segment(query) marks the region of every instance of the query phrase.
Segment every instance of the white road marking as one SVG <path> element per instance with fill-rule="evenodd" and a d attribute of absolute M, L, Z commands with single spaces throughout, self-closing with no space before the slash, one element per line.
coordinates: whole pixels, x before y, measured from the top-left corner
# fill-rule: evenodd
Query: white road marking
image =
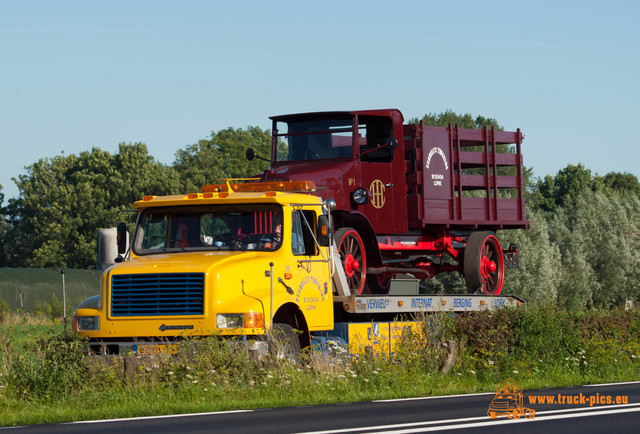
<path fill-rule="evenodd" d="M 407 434 L 438 431 L 473 428 L 501 425 L 513 423 L 531 423 L 562 419 L 566 419 L 604 415 L 609 415 L 623 413 L 640 412 L 640 407 L 632 408 L 620 408 L 589 412 L 547 416 L 539 418 L 536 413 L 536 418 L 532 419 L 505 419 L 491 420 L 484 422 L 444 425 L 428 427 L 400 430 L 378 431 L 378 434 Z"/>
<path fill-rule="evenodd" d="M 478 396 L 491 395 L 495 395 L 495 391 L 493 392 L 487 392 L 468 394 L 447 395 L 437 396 L 420 397 L 410 398 L 391 399 L 381 400 L 375 400 L 371 402 L 374 402 L 380 403 L 399 402 L 411 401 L 422 400 L 441 399 L 448 398 L 463 397 Z"/>
<path fill-rule="evenodd" d="M 363 432 L 392 429 L 394 431 L 379 431 L 380 433 L 395 434 L 422 432 L 463 428 L 469 428 L 505 424 L 503 423 L 530 422 L 567 418 L 592 416 L 611 413 L 622 413 L 640 411 L 640 403 L 605 406 L 552 410 L 536 412 L 536 419 L 516 419 L 500 418 L 492 420 L 487 416 L 452 419 L 396 424 L 361 427 L 354 427 L 342 429 L 296 433 L 299 434 L 334 434 L 350 432 Z M 427 427 L 431 425 L 439 425 L 434 427 Z M 562 413 L 576 413 L 566 415 Z M 476 423 L 463 423 L 476 421 Z M 407 430 L 401 428 L 412 428 Z M 422 426 L 426 428 L 417 428 Z"/>
<path fill-rule="evenodd" d="M 79 421 L 64 423 L 59 424 L 61 425 L 86 424 L 93 424 L 113 422 L 122 422 L 146 420 L 187 417 L 217 415 L 226 414 L 241 413 L 252 412 L 255 410 L 232 410 L 230 411 L 207 412 L 199 413 L 176 414 L 170 415 L 163 415 L 139 417 L 125 418 L 107 419 L 99 420 Z"/>

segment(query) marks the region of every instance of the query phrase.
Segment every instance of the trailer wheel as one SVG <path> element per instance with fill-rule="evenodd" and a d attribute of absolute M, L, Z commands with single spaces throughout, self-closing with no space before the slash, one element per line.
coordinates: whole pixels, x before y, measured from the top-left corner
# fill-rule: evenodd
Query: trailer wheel
<path fill-rule="evenodd" d="M 466 246 L 464 254 L 464 264 L 463 273 L 470 293 L 476 293 L 492 295 L 499 295 L 502 289 L 504 278 L 504 259 L 501 247 L 497 238 L 492 233 L 486 232 L 475 232 L 469 237 Z"/>
<path fill-rule="evenodd" d="M 360 236 L 356 230 L 349 227 L 338 229 L 335 234 L 335 238 L 340 256 L 343 265 L 350 291 L 355 294 L 360 295 L 363 291 L 366 280 L 366 259 L 364 245 Z"/>

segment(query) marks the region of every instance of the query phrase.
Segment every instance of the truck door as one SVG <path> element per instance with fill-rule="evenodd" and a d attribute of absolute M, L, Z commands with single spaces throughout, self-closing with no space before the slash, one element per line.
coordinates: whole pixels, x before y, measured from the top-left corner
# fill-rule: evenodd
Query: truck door
<path fill-rule="evenodd" d="M 361 186 L 369 191 L 370 197 L 364 205 L 358 205 L 357 209 L 365 214 L 371 222 L 376 233 L 393 233 L 396 225 L 394 209 L 396 205 L 394 197 L 401 186 L 394 186 L 393 173 L 395 150 L 392 141 L 394 139 L 392 122 L 390 118 L 379 116 L 358 116 L 358 134 L 356 138 L 356 151 L 359 155 L 361 179 Z M 404 159 L 401 155 L 396 158 Z"/>
<path fill-rule="evenodd" d="M 328 292 L 329 275 L 327 263 L 322 262 L 322 256 L 314 240 L 314 236 L 317 217 L 315 211 L 299 209 L 292 210 L 291 248 L 293 260 L 290 269 L 292 280 L 291 284 L 296 302 L 306 317 L 309 328 L 311 330 L 333 326 L 333 305 L 331 296 Z"/>

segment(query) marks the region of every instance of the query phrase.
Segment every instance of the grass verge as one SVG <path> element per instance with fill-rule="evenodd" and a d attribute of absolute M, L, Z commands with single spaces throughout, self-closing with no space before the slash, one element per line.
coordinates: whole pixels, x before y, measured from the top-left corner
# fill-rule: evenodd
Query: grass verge
<path fill-rule="evenodd" d="M 13 325 L 0 327 L 0 426 L 95 419 L 331 403 L 492 391 L 509 378 L 525 389 L 636 380 L 640 378 L 640 315 L 638 311 L 602 310 L 567 312 L 550 307 L 528 308 L 477 313 L 458 317 L 438 315 L 423 318 L 419 329 L 404 335 L 392 358 L 382 356 L 362 357 L 356 361 L 341 354 L 313 354 L 297 365 L 267 358 L 257 361 L 237 342 L 212 338 L 184 343 L 178 356 L 160 356 L 135 359 L 137 366 L 133 375 L 125 380 L 123 360 L 108 361 L 85 358 L 83 342 L 60 331 L 61 325 Z M 453 344 L 458 353 L 447 374 L 441 371 Z"/>

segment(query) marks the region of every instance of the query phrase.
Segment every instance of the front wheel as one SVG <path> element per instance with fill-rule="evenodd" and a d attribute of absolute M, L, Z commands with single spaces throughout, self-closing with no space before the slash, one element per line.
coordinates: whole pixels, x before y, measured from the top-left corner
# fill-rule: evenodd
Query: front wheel
<path fill-rule="evenodd" d="M 294 363 L 298 361 L 301 355 L 301 348 L 300 341 L 293 328 L 291 325 L 283 323 L 275 323 L 273 327 L 273 334 L 270 346 L 271 354 L 278 360 L 282 360 Z"/>
<path fill-rule="evenodd" d="M 338 229 L 335 234 L 335 240 L 351 293 L 358 295 L 362 294 L 366 280 L 366 259 L 364 247 L 361 237 L 355 229 L 348 227 Z"/>
<path fill-rule="evenodd" d="M 504 278 L 504 259 L 501 247 L 497 238 L 492 233 L 486 232 L 477 232 L 472 234 L 468 239 L 464 253 L 464 265 L 463 272 L 467 285 L 468 291 L 471 293 L 494 295 L 499 295 L 502 289 Z"/>

